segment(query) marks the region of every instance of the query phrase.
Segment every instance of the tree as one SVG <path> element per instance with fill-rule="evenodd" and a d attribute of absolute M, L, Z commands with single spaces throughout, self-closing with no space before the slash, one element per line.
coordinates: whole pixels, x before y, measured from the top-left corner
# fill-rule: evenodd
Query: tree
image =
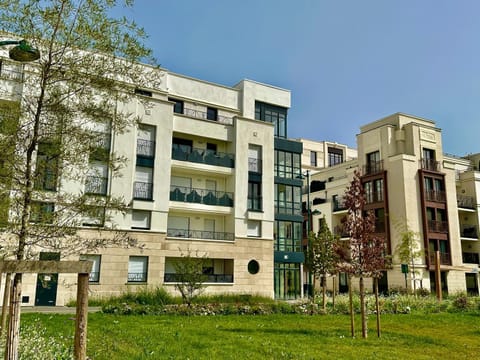
<path fill-rule="evenodd" d="M 142 44 L 146 37 L 144 31 L 126 18 L 116 19 L 109 16 L 109 12 L 120 1 L 114 0 L 0 0 L 0 29 L 5 37 L 25 39 L 41 52 L 41 58 L 34 63 L 25 64 L 22 90 L 15 94 L 13 101 L 2 101 L 3 113 L 10 115 L 1 117 L 2 140 L 0 147 L 0 162 L 5 170 L 0 173 L 0 194 L 8 197 L 8 215 L 6 223 L 0 231 L 4 252 L 11 258 L 22 260 L 34 258 L 40 251 L 60 252 L 64 256 L 109 246 L 133 246 L 136 242 L 121 232 L 100 232 L 101 229 L 114 229 L 113 216 L 127 208 L 123 199 L 101 191 L 103 183 L 88 181 L 102 177 L 92 164 L 100 163 L 108 169 L 108 176 L 117 177 L 125 159 L 110 152 L 111 138 L 136 124 L 137 120 L 125 105 L 133 101 L 135 88 L 154 88 L 161 77 L 157 68 L 138 65 L 140 60 L 153 62 L 151 51 Z M 12 288 L 13 297 L 7 343 L 10 359 L 16 359 L 22 287 L 22 274 L 15 274 Z M 87 221 L 100 230 L 94 236 L 83 237 L 78 228 Z M 83 191 L 83 183 L 90 187 L 90 191 Z M 125 4 L 130 7 L 134 1 L 126 0 Z"/>
<path fill-rule="evenodd" d="M 418 238 L 419 234 L 415 232 L 409 227 L 407 223 L 397 225 L 400 232 L 401 240 L 396 247 L 396 251 L 402 264 L 409 264 L 411 277 L 413 284 L 413 292 L 416 296 L 416 276 L 418 272 L 415 268 L 416 261 L 424 256 L 424 253 L 420 247 Z"/>
<path fill-rule="evenodd" d="M 206 259 L 206 254 L 200 255 L 197 250 L 193 255 L 189 247 L 185 252 L 181 252 L 181 258 L 177 260 L 174 264 L 176 280 L 175 288 L 180 292 L 183 302 L 190 306 L 193 299 L 201 293 L 207 285 L 204 285 L 207 279 L 207 275 L 205 275 L 203 270 Z"/>
<path fill-rule="evenodd" d="M 325 218 L 320 223 L 320 228 L 317 234 L 311 232 L 309 236 L 309 245 L 307 253 L 306 263 L 309 269 L 313 273 L 314 277 L 321 278 L 322 294 L 322 304 L 324 311 L 326 307 L 326 279 L 329 274 L 333 274 L 335 272 L 338 259 L 335 247 L 338 238 L 332 234 L 326 223 Z"/>
<path fill-rule="evenodd" d="M 375 235 L 375 216 L 373 212 L 365 210 L 366 202 L 365 191 L 361 179 L 360 173 L 355 171 L 353 179 L 345 194 L 345 203 L 348 210 L 348 215 L 345 222 L 346 229 L 350 237 L 347 253 L 344 248 L 339 248 L 339 255 L 343 260 L 340 266 L 341 270 L 359 278 L 359 291 L 361 312 L 362 332 L 362 337 L 367 338 L 367 324 L 364 279 L 370 277 L 377 279 L 381 276 L 387 265 L 386 256 L 385 242 L 383 238 Z"/>

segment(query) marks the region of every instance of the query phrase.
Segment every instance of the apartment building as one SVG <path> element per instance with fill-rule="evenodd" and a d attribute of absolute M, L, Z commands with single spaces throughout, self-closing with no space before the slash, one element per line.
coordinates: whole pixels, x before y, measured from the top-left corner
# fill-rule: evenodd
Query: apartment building
<path fill-rule="evenodd" d="M 325 220 L 332 231 L 346 242 L 349 238 L 343 226 L 343 220 L 347 214 L 343 196 L 352 179 L 355 170 L 360 170 L 367 200 L 367 210 L 374 211 L 376 218 L 376 234 L 385 238 L 388 253 L 393 256 L 393 267 L 385 271 L 379 283 L 380 291 L 395 288 L 422 288 L 435 292 L 437 279 L 441 282 L 440 286 L 444 293 L 462 291 L 478 295 L 478 268 L 479 264 L 478 227 L 478 165 L 479 155 L 473 155 L 462 158 L 443 154 L 441 131 L 433 121 L 398 113 L 361 127 L 357 139 L 358 159 L 348 161 L 330 168 L 321 170 L 311 176 L 310 198 L 318 199 L 312 203 L 312 209 L 321 211 L 321 215 L 312 216 L 313 231 L 318 230 L 319 222 Z M 415 260 L 416 276 L 402 274 L 401 265 L 396 250 L 406 225 L 417 234 L 418 245 L 425 255 Z M 346 274 L 339 274 L 336 287 L 339 292 L 348 291 Z M 439 274 L 436 273 L 436 252 L 440 255 Z"/>
<path fill-rule="evenodd" d="M 96 135 L 101 134 L 97 149 L 87 159 L 90 170 L 85 179 L 58 179 L 52 162 L 48 155 L 48 144 L 41 144 L 37 150 L 37 166 L 42 168 L 45 175 L 35 187 L 40 191 L 82 191 L 93 196 L 122 196 L 128 204 L 128 212 L 111 214 L 117 229 L 136 239 L 141 246 L 129 248 L 109 248 L 74 255 L 75 259 L 93 260 L 93 270 L 90 276 L 91 296 L 113 295 L 147 286 L 163 286 L 173 293 L 177 277 L 175 263 L 188 253 L 205 257 L 203 271 L 207 278 L 206 293 L 247 293 L 279 298 L 293 298 L 301 296 L 300 265 L 304 260 L 301 244 L 301 229 L 303 218 L 301 212 L 301 143 L 287 139 L 287 111 L 290 106 L 290 91 L 245 79 L 231 88 L 159 69 L 162 82 L 158 88 L 135 89 L 136 98 L 132 102 L 118 105 L 139 117 L 139 125 L 114 136 L 108 127 L 96 125 L 92 130 Z M 64 274 L 24 274 L 23 303 L 27 305 L 61 305 L 75 297 L 75 276 Z M 23 65 L 3 59 L 0 69 L 1 102 L 9 107 L 18 104 L 23 87 Z M 102 226 L 101 215 L 83 218 L 80 235 L 94 238 Z M 113 178 L 105 157 L 112 153 L 127 159 L 119 175 Z M 42 202 L 35 211 L 41 214 L 56 212 L 56 204 Z M 40 252 L 39 259 L 59 259 L 63 254 Z"/>

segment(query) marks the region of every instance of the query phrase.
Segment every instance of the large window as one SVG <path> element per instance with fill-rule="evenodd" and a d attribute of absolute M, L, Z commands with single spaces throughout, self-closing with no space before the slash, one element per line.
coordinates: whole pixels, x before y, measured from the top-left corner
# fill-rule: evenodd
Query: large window
<path fill-rule="evenodd" d="M 275 211 L 280 214 L 301 215 L 301 187 L 294 186 L 282 184 L 275 184 Z"/>
<path fill-rule="evenodd" d="M 148 260 L 148 256 L 130 256 L 128 266 L 128 282 L 147 282 Z"/>
<path fill-rule="evenodd" d="M 41 142 L 38 146 L 35 179 L 35 188 L 41 190 L 46 190 L 55 191 L 57 184 L 58 158 L 58 145 L 51 143 Z"/>
<path fill-rule="evenodd" d="M 329 166 L 333 166 L 339 164 L 343 162 L 343 151 L 344 150 L 335 148 L 329 147 L 328 148 L 328 156 Z"/>
<path fill-rule="evenodd" d="M 260 102 L 255 102 L 255 119 L 264 121 L 272 123 L 275 125 L 275 136 L 285 138 L 287 137 L 287 109 L 285 108 Z"/>
<path fill-rule="evenodd" d="M 248 210 L 254 210 L 258 211 L 262 210 L 262 192 L 261 183 L 259 182 L 249 182 L 248 185 L 248 202 L 247 204 Z"/>
<path fill-rule="evenodd" d="M 258 145 L 250 144 L 249 143 L 248 162 L 248 170 L 251 172 L 257 173 L 261 173 L 262 171 L 262 147 Z"/>
<path fill-rule="evenodd" d="M 275 150 L 274 157 L 274 176 L 285 178 L 301 178 L 301 159 L 300 154 L 296 153 L 287 152 L 278 150 Z"/>
<path fill-rule="evenodd" d="M 275 221 L 274 233 L 275 243 L 275 251 L 301 252 L 302 230 L 302 223 L 298 222 L 284 221 Z"/>

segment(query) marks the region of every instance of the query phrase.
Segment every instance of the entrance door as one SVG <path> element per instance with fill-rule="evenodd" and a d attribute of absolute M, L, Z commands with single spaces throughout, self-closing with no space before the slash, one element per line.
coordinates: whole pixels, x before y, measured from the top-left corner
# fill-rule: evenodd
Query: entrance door
<path fill-rule="evenodd" d="M 472 296 L 478 296 L 479 294 L 478 282 L 477 275 L 476 273 L 467 273 L 465 274 L 466 278 L 466 283 L 467 293 Z"/>
<path fill-rule="evenodd" d="M 35 300 L 35 306 L 55 306 L 56 302 L 58 279 L 58 273 L 43 273 L 37 275 L 36 293 Z M 40 260 L 60 260 L 60 253 L 55 253 L 41 252 L 40 255 Z"/>

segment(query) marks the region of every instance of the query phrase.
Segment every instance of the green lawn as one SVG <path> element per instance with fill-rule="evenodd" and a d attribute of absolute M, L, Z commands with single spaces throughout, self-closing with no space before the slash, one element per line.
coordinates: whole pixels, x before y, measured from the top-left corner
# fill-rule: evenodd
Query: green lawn
<path fill-rule="evenodd" d="M 369 319 L 369 339 L 361 339 L 359 317 L 357 320 L 357 339 L 350 338 L 350 318 L 344 315 L 263 315 L 189 316 L 119 316 L 97 313 L 89 315 L 88 338 L 88 354 L 93 360 L 160 359 L 365 359 L 480 359 L 480 315 L 470 313 L 382 315 L 382 338 L 376 338 L 375 317 Z M 50 334 L 59 333 L 70 336 L 73 332 L 73 321 L 70 315 L 22 314 L 22 322 L 27 323 L 37 318 L 43 322 Z"/>

